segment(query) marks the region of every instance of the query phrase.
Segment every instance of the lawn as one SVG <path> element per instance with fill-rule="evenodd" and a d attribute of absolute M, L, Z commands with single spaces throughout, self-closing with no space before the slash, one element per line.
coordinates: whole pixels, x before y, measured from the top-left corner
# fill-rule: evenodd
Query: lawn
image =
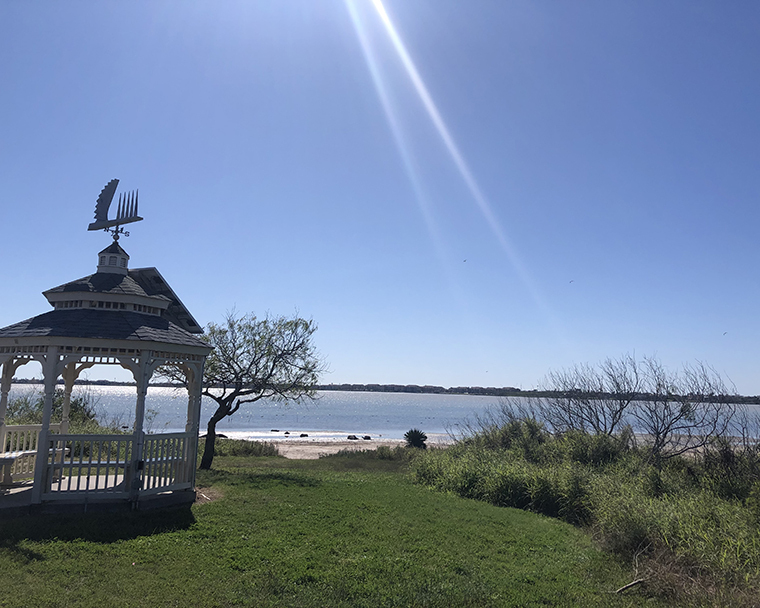
<path fill-rule="evenodd" d="M 126 514 L 95 514 L 61 517 L 43 516 L 0 523 L 0 606 L 342 606 L 348 607 L 419 606 L 624 606 L 659 605 L 634 592 L 615 596 L 614 591 L 634 578 L 629 570 L 595 548 L 585 532 L 555 519 L 437 492 L 412 484 L 402 462 L 339 457 L 304 462 L 277 458 L 218 457 L 211 472 L 199 472 L 198 488 L 210 501 L 193 505 L 192 510 Z"/>

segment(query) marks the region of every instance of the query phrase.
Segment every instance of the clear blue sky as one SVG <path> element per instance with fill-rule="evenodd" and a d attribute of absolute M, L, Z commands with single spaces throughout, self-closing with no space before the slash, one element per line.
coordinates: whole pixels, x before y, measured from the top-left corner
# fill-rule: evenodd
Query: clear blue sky
<path fill-rule="evenodd" d="M 0 191 L 1 327 L 49 310 L 41 291 L 95 271 L 96 253 L 111 241 L 103 232 L 86 232 L 101 187 L 119 177 L 121 191 L 139 188 L 141 221 L 122 242 L 134 267 L 157 266 L 201 324 L 221 319 L 226 310 L 302 314 L 319 322 L 316 343 L 331 369 L 322 381 L 535 387 L 547 371 L 627 353 L 658 356 L 669 367 L 702 360 L 730 378 L 742 394 L 760 394 L 759 364 L 760 172 L 760 4 L 754 2 L 383 0 L 384 6 L 366 0 L 7 2 L 0 3 Z"/>

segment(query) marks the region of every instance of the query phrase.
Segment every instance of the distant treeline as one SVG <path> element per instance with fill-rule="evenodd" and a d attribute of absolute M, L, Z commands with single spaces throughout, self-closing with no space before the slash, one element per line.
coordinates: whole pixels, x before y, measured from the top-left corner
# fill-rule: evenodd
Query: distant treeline
<path fill-rule="evenodd" d="M 513 387 L 445 387 L 429 385 L 363 384 L 328 384 L 315 386 L 318 391 L 374 392 L 428 394 L 475 395 L 505 397 L 551 397 L 558 398 L 571 396 L 571 393 L 566 393 L 555 391 L 524 390 Z M 135 386 L 135 382 L 123 382 L 103 380 L 76 380 L 75 385 L 110 386 Z M 733 403 L 760 404 L 760 396 L 725 395 L 725 401 Z M 14 379 L 13 384 L 43 384 L 40 379 Z M 178 385 L 168 382 L 156 382 L 149 385 L 155 387 L 173 387 Z M 612 397 L 601 393 L 584 395 L 589 399 L 601 399 Z M 651 400 L 651 395 L 643 394 L 636 395 L 635 400 L 644 401 Z M 63 384 L 63 380 L 59 379 L 58 384 Z"/>
<path fill-rule="evenodd" d="M 318 385 L 315 390 L 331 391 L 378 392 L 407 393 L 444 394 L 475 395 L 500 396 L 510 396 L 527 395 L 536 396 L 545 394 L 534 391 L 523 391 L 519 388 L 509 387 L 498 388 L 494 387 L 456 387 L 446 388 L 439 386 L 431 386 L 383 384 L 330 384 L 326 385 Z M 135 382 L 126 382 L 102 380 L 78 380 L 74 384 L 79 385 L 106 386 L 135 386 Z M 43 384 L 40 379 L 14 379 L 13 384 Z M 161 387 L 171 387 L 177 385 L 170 382 L 151 382 L 150 386 Z M 63 380 L 59 379 L 57 384 L 64 384 Z"/>
<path fill-rule="evenodd" d="M 439 386 L 425 385 L 365 384 L 328 384 L 317 386 L 317 390 L 332 391 L 375 392 L 408 393 L 441 394 L 474 395 L 499 396 L 535 396 L 540 394 L 536 391 L 523 391 L 519 388 L 509 387 L 455 387 L 447 388 Z"/>
<path fill-rule="evenodd" d="M 524 390 L 513 387 L 455 387 L 447 388 L 439 386 L 423 385 L 365 384 L 328 384 L 317 386 L 317 390 L 333 391 L 376 392 L 407 393 L 442 394 L 495 396 L 502 397 L 557 398 L 578 397 L 580 393 L 558 391 Z M 723 398 L 726 402 L 735 403 L 760 404 L 760 396 L 725 395 Z M 588 399 L 608 399 L 615 396 L 609 394 L 599 393 L 583 393 L 582 396 Z M 646 393 L 636 394 L 634 399 L 640 401 L 652 400 L 653 396 Z"/>

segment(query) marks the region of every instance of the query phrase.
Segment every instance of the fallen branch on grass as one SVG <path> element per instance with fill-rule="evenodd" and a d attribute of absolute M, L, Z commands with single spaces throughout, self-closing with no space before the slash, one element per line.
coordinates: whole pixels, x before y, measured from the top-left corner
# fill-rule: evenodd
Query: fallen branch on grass
<path fill-rule="evenodd" d="M 637 579 L 629 583 L 618 589 L 615 593 L 617 594 L 621 593 L 626 590 L 644 582 L 645 582 L 645 579 Z"/>

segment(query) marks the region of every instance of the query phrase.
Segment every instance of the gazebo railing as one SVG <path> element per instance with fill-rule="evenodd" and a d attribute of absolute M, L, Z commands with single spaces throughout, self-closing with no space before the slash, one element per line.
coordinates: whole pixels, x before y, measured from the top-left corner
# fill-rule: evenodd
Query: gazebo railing
<path fill-rule="evenodd" d="M 46 486 L 43 490 L 43 500 L 63 499 L 85 493 L 96 498 L 129 498 L 132 461 L 133 435 L 55 435 L 50 437 L 50 446 Z"/>
<path fill-rule="evenodd" d="M 192 457 L 191 450 L 190 433 L 171 433 L 167 434 L 147 435 L 144 442 L 143 455 L 142 495 L 191 488 L 192 471 L 196 463 L 190 461 Z"/>
<path fill-rule="evenodd" d="M 192 450 L 192 433 L 170 433 L 144 436 L 142 456 L 133 468 L 134 435 L 49 435 L 49 450 L 48 469 L 42 496 L 43 500 L 59 500 L 86 495 L 95 499 L 129 499 L 134 469 L 141 478 L 139 494 L 141 496 L 191 488 L 194 465 Z"/>
<path fill-rule="evenodd" d="M 12 454 L 16 455 L 14 462 L 11 466 L 11 473 L 15 479 L 29 477 L 33 475 L 40 434 L 42 430 L 42 425 L 8 425 L 0 427 L 0 454 Z M 60 424 L 50 424 L 50 433 L 56 433 L 60 431 Z"/>

